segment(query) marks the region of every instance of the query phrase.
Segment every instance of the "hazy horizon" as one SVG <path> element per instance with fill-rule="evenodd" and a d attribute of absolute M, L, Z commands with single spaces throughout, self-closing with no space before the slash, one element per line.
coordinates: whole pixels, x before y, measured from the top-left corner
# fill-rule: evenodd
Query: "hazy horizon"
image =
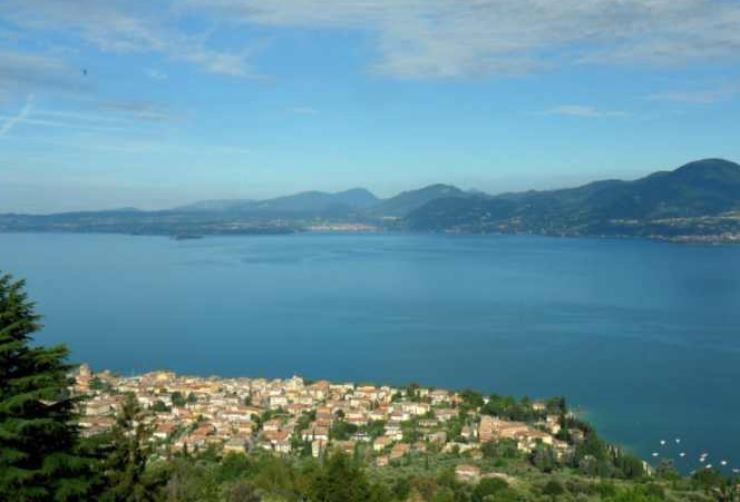
<path fill-rule="evenodd" d="M 73 199 L 68 197 L 56 187 L 53 194 L 56 199 L 44 201 L 53 203 L 48 209 L 38 208 L 36 200 L 23 198 L 20 206 L 28 209 L 11 208 L 4 211 L 4 201 L 0 200 L 0 213 L 47 214 L 62 212 L 109 210 L 128 208 L 150 211 L 171 209 L 200 202 L 234 200 L 266 200 L 308 192 L 338 193 L 355 189 L 365 189 L 380 199 L 387 199 L 406 191 L 411 191 L 438 184 L 451 185 L 466 191 L 477 191 L 492 195 L 533 190 L 542 191 L 571 188 L 609 179 L 617 179 L 627 181 L 638 179 L 658 171 L 671 169 L 656 169 L 654 170 L 622 176 L 617 175 L 586 179 L 574 176 L 553 176 L 549 183 L 544 182 L 539 186 L 535 184 L 527 184 L 528 180 L 511 178 L 491 189 L 486 189 L 479 186 L 439 181 L 422 182 L 422 184 L 404 187 L 394 190 L 373 190 L 369 184 L 356 186 L 319 188 L 309 187 L 286 192 L 269 192 L 261 196 L 255 195 L 226 193 L 219 195 L 184 198 L 176 194 L 160 199 L 158 203 L 136 203 L 137 198 L 128 197 L 122 189 L 118 204 L 110 202 L 110 193 L 105 196 L 97 206 L 93 200 L 80 204 Z M 27 186 L 28 191 L 37 191 L 39 186 Z M 5 187 L 6 190 L 13 187 Z"/>

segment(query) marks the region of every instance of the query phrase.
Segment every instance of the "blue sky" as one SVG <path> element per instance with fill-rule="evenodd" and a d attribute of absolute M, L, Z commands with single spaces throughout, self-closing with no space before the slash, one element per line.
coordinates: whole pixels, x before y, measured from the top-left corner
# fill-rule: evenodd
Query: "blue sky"
<path fill-rule="evenodd" d="M 725 0 L 341 0 L 196 0 L 103 2 L 90 0 L 5 0 L 0 3 L 0 211 L 39 212 L 130 206 L 160 208 L 208 198 L 262 198 L 310 189 L 339 190 L 363 185 L 381 196 L 439 181 L 492 192 L 562 187 L 607 177 L 632 178 L 704 157 L 740 158 L 740 2 Z"/>

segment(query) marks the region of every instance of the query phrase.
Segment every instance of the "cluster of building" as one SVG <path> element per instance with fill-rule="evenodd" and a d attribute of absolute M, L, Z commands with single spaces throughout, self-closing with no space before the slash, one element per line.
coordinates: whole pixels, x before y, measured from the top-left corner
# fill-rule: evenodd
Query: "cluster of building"
<path fill-rule="evenodd" d="M 549 445 L 559 454 L 565 454 L 571 446 L 555 438 L 560 428 L 559 416 L 544 414 L 544 404 L 534 401 L 533 408 L 542 410 L 543 419 L 536 423 L 516 422 L 479 414 L 477 410 L 461 406 L 460 394 L 442 389 L 415 388 L 411 391 L 387 386 L 334 383 L 324 380 L 308 382 L 299 377 L 287 379 L 193 377 L 162 371 L 127 377 L 116 376 L 108 372 L 94 373 L 83 364 L 75 378 L 74 392 L 88 396 L 83 402 L 80 424 L 85 434 L 95 434 L 113 427 L 116 415 L 127 393 L 133 394 L 144 410 L 157 447 L 175 452 L 200 450 L 215 447 L 227 452 L 246 453 L 256 448 L 277 453 L 320 456 L 330 447 L 352 453 L 362 444 L 379 467 L 412 453 L 432 449 L 436 451 L 480 451 L 481 444 L 510 439 L 521 451 L 530 452 L 540 443 Z"/>
<path fill-rule="evenodd" d="M 364 223 L 352 223 L 330 222 L 326 222 L 307 226 L 306 230 L 313 232 L 345 232 L 349 233 L 358 232 L 377 232 L 381 230 L 378 226 Z"/>

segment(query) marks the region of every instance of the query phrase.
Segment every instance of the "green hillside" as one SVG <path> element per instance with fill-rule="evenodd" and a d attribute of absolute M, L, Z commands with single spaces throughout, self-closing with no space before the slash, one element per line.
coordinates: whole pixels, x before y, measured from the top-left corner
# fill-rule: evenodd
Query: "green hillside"
<path fill-rule="evenodd" d="M 684 235 L 709 235 L 740 230 L 740 221 L 735 213 L 740 210 L 740 165 L 725 160 L 709 159 L 690 163 L 670 172 L 659 172 L 635 181 L 606 180 L 570 189 L 487 196 L 438 198 L 411 212 L 406 219 L 407 227 L 414 230 L 473 232 L 515 232 L 563 235 L 650 236 L 674 237 Z"/>

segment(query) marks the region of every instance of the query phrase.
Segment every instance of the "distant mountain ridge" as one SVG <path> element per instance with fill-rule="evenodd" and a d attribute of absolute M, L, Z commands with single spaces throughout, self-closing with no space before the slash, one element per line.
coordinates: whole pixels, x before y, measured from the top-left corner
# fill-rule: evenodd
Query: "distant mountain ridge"
<path fill-rule="evenodd" d="M 377 203 L 379 199 L 368 190 L 361 188 L 356 188 L 336 193 L 330 193 L 318 191 L 310 191 L 263 200 L 252 200 L 244 199 L 204 201 L 176 208 L 174 210 L 187 211 L 262 212 L 291 212 L 322 213 L 340 208 L 361 209 L 371 206 Z"/>
<path fill-rule="evenodd" d="M 219 200 L 203 201 L 163 211 L 140 211 L 133 208 L 43 215 L 0 214 L 0 231 L 51 231 L 106 232 L 164 235 L 188 235 L 275 233 L 287 233 L 313 229 L 366 229 L 464 233 L 520 233 L 566 236 L 644 237 L 682 241 L 711 241 L 740 242 L 740 165 L 723 159 L 705 159 L 686 164 L 672 171 L 661 171 L 633 181 L 609 180 L 598 181 L 574 188 L 490 195 L 476 191 L 464 191 L 451 185 L 435 184 L 382 199 L 362 187 L 335 193 L 311 191 L 264 200 Z"/>
<path fill-rule="evenodd" d="M 679 235 L 681 231 L 698 232 L 704 227 L 711 231 L 735 229 L 733 212 L 740 211 L 740 165 L 721 159 L 706 159 L 689 163 L 673 171 L 658 172 L 634 181 L 607 180 L 595 182 L 576 188 L 485 196 L 438 198 L 411 212 L 406 219 L 407 227 L 412 230 L 474 232 L 517 232 L 564 235 L 599 235 L 652 236 L 653 231 L 661 235 Z"/>
<path fill-rule="evenodd" d="M 235 199 L 201 201 L 173 209 L 176 211 L 199 211 L 245 213 L 263 213 L 267 214 L 288 213 L 318 214 L 337 213 L 344 211 L 359 212 L 378 217 L 404 217 L 410 212 L 433 200 L 446 197 L 461 197 L 467 194 L 455 186 L 440 184 L 434 184 L 419 189 L 406 191 L 386 199 L 380 199 L 367 189 L 357 188 L 335 193 L 316 191 L 310 191 L 263 200 Z"/>
<path fill-rule="evenodd" d="M 441 184 L 434 184 L 415 190 L 405 191 L 393 197 L 382 201 L 370 210 L 373 214 L 380 216 L 397 217 L 403 217 L 415 210 L 434 200 L 451 197 L 465 197 L 467 193 L 454 186 Z"/>

